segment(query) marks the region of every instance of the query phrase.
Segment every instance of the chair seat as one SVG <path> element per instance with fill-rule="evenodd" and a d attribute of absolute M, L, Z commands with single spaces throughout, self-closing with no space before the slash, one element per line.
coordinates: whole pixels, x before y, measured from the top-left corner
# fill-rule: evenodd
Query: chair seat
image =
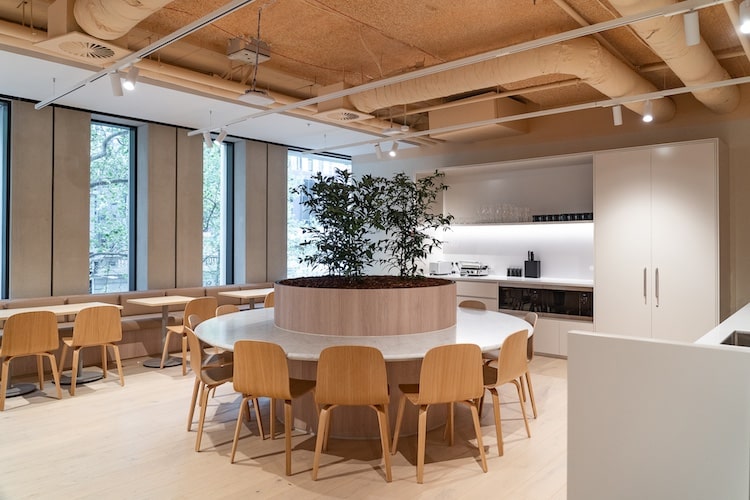
<path fill-rule="evenodd" d="M 233 365 L 223 365 L 221 366 L 210 366 L 202 368 L 202 380 L 208 385 L 218 385 L 232 380 L 233 372 Z"/>
<path fill-rule="evenodd" d="M 184 326 L 185 325 L 169 325 L 171 326 L 167 326 L 167 330 L 174 333 L 178 334 L 185 335 Z"/>

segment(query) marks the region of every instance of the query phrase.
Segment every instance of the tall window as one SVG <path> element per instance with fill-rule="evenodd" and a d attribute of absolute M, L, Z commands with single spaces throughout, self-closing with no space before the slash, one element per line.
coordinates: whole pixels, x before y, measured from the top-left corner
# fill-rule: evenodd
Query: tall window
<path fill-rule="evenodd" d="M 232 275 L 230 267 L 231 260 L 230 245 L 231 212 L 228 208 L 231 204 L 230 168 L 233 145 L 225 142 L 220 146 L 208 147 L 204 145 L 203 164 L 203 246 L 202 273 L 204 286 L 227 284 L 227 277 Z"/>
<path fill-rule="evenodd" d="M 306 249 L 300 245 L 304 239 L 301 227 L 308 222 L 309 217 L 301 203 L 300 195 L 294 195 L 290 193 L 289 197 L 287 222 L 288 228 L 287 277 L 311 276 L 323 274 L 324 270 L 319 268 L 313 270 L 308 265 L 299 262 L 300 258 L 305 255 Z M 332 175 L 336 169 L 351 171 L 351 160 L 315 155 L 306 155 L 300 152 L 289 150 L 288 155 L 288 191 L 303 184 L 311 185 L 313 176 L 320 171 L 325 176 Z"/>
<path fill-rule="evenodd" d="M 131 290 L 132 275 L 131 257 L 132 253 L 131 234 L 131 177 L 134 161 L 134 128 L 91 122 L 90 181 L 90 293 L 99 293 Z"/>
<path fill-rule="evenodd" d="M 7 297 L 7 271 L 6 248 L 6 215 L 5 211 L 6 203 L 6 183 L 8 168 L 8 151 L 7 146 L 9 137 L 8 116 L 8 103 L 0 100 L 0 281 L 3 298 Z"/>

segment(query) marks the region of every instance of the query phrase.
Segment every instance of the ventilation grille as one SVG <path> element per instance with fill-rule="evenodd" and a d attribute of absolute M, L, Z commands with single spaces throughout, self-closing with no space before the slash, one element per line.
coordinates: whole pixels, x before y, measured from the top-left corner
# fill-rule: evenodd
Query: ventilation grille
<path fill-rule="evenodd" d="M 374 116 L 351 109 L 341 108 L 337 108 L 320 112 L 315 115 L 316 117 L 327 121 L 343 123 L 366 120 L 371 118 Z"/>
<path fill-rule="evenodd" d="M 72 32 L 64 35 L 43 41 L 36 44 L 37 46 L 54 53 L 74 58 L 75 59 L 101 65 L 107 65 L 124 57 L 132 52 L 127 50 L 78 32 Z"/>

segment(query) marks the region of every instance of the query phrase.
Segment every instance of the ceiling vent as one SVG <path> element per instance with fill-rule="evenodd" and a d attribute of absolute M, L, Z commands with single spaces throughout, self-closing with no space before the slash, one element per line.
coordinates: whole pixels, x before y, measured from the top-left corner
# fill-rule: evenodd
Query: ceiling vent
<path fill-rule="evenodd" d="M 331 122 L 346 123 L 365 120 L 373 118 L 372 115 L 358 111 L 350 102 L 347 96 L 337 98 L 318 103 L 317 107 L 318 111 L 315 117 Z M 319 95 L 323 95 L 343 90 L 347 87 L 342 83 L 338 83 L 324 87 L 320 89 Z"/>
<path fill-rule="evenodd" d="M 39 42 L 35 45 L 53 53 L 63 55 L 80 61 L 84 61 L 95 64 L 106 66 L 130 54 L 130 51 L 78 32 L 71 32 L 64 35 Z"/>
<path fill-rule="evenodd" d="M 429 123 L 430 129 L 436 129 L 496 119 L 519 114 L 526 112 L 524 104 L 508 98 L 500 98 L 476 101 L 476 97 L 495 95 L 491 93 L 466 99 L 466 104 L 435 110 L 429 112 Z M 503 123 L 492 124 L 439 133 L 430 133 L 431 137 L 451 142 L 469 143 L 528 133 L 528 120 L 517 120 Z"/>

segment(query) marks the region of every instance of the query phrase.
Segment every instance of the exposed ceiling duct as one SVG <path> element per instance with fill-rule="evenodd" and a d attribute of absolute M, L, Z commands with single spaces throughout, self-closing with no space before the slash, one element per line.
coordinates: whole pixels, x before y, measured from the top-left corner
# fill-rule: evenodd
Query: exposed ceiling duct
<path fill-rule="evenodd" d="M 685 33 L 682 15 L 654 18 L 631 25 L 632 29 L 637 33 L 683 82 L 686 86 L 690 86 L 730 79 L 731 77 L 719 63 L 709 47 L 702 39 L 698 45 L 688 47 L 685 42 Z M 733 111 L 740 103 L 740 93 L 736 85 L 693 92 L 694 96 L 707 107 L 715 112 L 726 113 Z M 624 16 L 641 12 L 676 3 L 676 0 L 610 0 L 611 5 Z"/>
<path fill-rule="evenodd" d="M 561 74 L 574 76 L 610 98 L 649 93 L 658 89 L 605 49 L 594 38 L 580 38 L 478 63 L 470 66 L 455 69 L 375 89 L 350 96 L 350 100 L 358 110 L 367 112 L 391 106 L 423 101 L 521 81 L 544 75 L 557 75 Z M 655 119 L 663 121 L 671 119 L 675 112 L 674 103 L 666 97 L 653 103 L 653 111 Z M 623 104 L 634 112 L 642 114 L 644 102 Z"/>
<path fill-rule="evenodd" d="M 168 4 L 173 0 L 76 0 L 74 7 L 74 16 L 81 28 L 91 35 L 103 40 L 111 40 L 119 38 L 125 35 L 140 22 L 156 11 Z"/>

